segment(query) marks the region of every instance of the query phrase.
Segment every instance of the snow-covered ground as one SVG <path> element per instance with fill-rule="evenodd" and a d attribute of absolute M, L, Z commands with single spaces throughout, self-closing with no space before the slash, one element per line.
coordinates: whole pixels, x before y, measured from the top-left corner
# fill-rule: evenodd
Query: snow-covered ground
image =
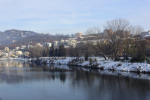
<path fill-rule="evenodd" d="M 144 63 L 133 63 L 125 62 L 121 62 L 117 61 L 119 62 L 111 61 L 102 61 L 104 62 L 101 61 L 97 63 L 101 64 L 98 66 L 99 68 L 104 67 L 105 71 L 106 69 L 110 69 L 120 71 L 132 71 L 139 72 L 137 71 L 142 72 L 150 72 L 150 64 Z"/>
<path fill-rule="evenodd" d="M 123 71 L 129 72 L 127 71 L 142 72 L 150 72 L 150 64 L 144 63 L 134 63 L 126 62 L 107 60 L 109 61 L 104 60 L 104 58 L 100 57 L 91 57 L 88 59 L 93 59 L 91 64 L 90 61 L 84 61 L 84 57 L 81 57 L 79 58 L 83 60 L 81 60 L 76 62 L 75 60 L 74 64 L 82 67 L 91 67 L 91 66 L 96 64 L 98 66 L 96 67 L 102 69 L 106 70 L 110 70 Z M 76 58 L 74 57 L 68 57 L 64 58 L 60 57 L 53 58 L 55 57 L 51 58 L 53 57 L 42 57 L 38 59 L 42 60 L 41 61 L 41 63 L 48 63 L 46 64 L 52 63 L 56 65 L 66 65 L 74 59 Z M 20 59 L 20 58 L 17 60 L 22 60 L 27 61 L 27 59 Z M 31 59 L 28 60 L 31 61 Z M 96 60 L 96 61 L 93 60 L 97 59 Z"/>

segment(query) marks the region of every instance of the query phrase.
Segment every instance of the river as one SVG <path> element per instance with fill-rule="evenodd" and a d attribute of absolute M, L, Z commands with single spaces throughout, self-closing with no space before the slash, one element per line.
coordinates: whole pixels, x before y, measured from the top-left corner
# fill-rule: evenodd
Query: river
<path fill-rule="evenodd" d="M 106 71 L 95 70 L 71 67 L 65 66 L 66 65 L 60 66 L 38 65 L 28 63 L 13 61 L 1 61 L 0 64 L 0 100 L 150 100 L 150 75 L 148 74 L 142 74 L 130 73 L 128 74 L 118 73 Z"/>

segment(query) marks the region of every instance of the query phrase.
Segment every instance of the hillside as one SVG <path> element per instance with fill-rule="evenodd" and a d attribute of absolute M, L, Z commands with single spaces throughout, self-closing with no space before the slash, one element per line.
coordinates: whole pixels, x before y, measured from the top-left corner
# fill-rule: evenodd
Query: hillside
<path fill-rule="evenodd" d="M 38 33 L 31 31 L 17 30 L 13 29 L 11 30 L 7 30 L 3 32 L 0 32 L 0 44 L 3 45 L 8 45 L 8 44 L 16 42 L 16 41 L 26 37 L 28 36 L 32 36 L 33 35 L 38 34 Z"/>
<path fill-rule="evenodd" d="M 58 40 L 58 41 L 62 39 L 65 39 L 63 40 L 70 38 L 70 36 L 68 35 L 62 35 L 58 34 L 54 35 L 46 34 L 41 34 L 31 31 L 14 30 L 13 30 L 7 30 L 4 32 L 0 32 L 0 44 L 1 44 L 0 48 L 1 50 L 5 48 L 4 47 L 8 46 L 10 49 L 14 49 L 17 46 L 26 45 L 31 44 L 32 41 L 32 45 L 36 45 L 34 44 L 39 43 L 43 44 L 45 42 L 51 42 L 51 43 L 56 40 Z"/>

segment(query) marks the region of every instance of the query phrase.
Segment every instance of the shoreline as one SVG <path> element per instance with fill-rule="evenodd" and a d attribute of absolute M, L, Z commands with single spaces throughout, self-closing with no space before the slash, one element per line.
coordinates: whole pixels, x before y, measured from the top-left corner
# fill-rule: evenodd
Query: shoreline
<path fill-rule="evenodd" d="M 76 60 L 76 57 L 68 57 L 64 58 L 60 57 L 42 57 L 44 58 L 36 59 L 29 59 L 29 62 L 42 64 L 61 65 L 75 66 L 76 67 L 89 68 L 105 70 L 110 70 L 117 71 L 128 72 L 145 73 L 150 73 L 150 64 L 146 63 L 137 63 L 123 62 L 119 61 L 105 60 L 101 57 L 92 57 L 88 58 L 93 60 L 92 61 L 88 60 L 90 61 L 84 61 L 84 57 L 80 57 L 79 60 Z"/>
<path fill-rule="evenodd" d="M 80 57 L 77 61 L 76 57 L 42 57 L 38 59 L 37 58 L 33 59 L 32 57 L 32 59 L 16 58 L 10 58 L 7 60 L 15 60 L 29 62 L 38 64 L 42 64 L 59 65 L 65 65 L 77 67 L 86 68 L 98 69 L 105 70 L 119 71 L 126 72 L 131 72 L 142 73 L 146 73 L 150 74 L 150 64 L 146 63 L 135 63 L 125 62 L 109 60 L 104 60 L 104 58 L 100 57 L 89 57 L 89 60 L 87 61 L 84 60 L 84 57 Z M 5 58 L 4 62 L 6 60 Z"/>

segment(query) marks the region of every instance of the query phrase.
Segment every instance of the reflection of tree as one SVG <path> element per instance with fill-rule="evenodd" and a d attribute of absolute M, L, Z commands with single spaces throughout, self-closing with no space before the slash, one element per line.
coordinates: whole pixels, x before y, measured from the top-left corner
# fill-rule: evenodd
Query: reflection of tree
<path fill-rule="evenodd" d="M 1 61 L 0 63 L 0 67 L 5 67 L 3 68 L 10 67 L 24 67 L 22 66 L 27 67 L 28 67 L 28 63 L 24 62 L 12 61 Z"/>
<path fill-rule="evenodd" d="M 115 76 L 99 74 L 91 72 L 80 71 L 76 71 L 74 74 L 74 78 L 72 80 L 72 85 L 73 89 L 78 89 L 81 91 L 83 90 L 87 95 L 88 96 L 87 99 L 92 100 L 117 100 L 115 99 L 122 100 L 134 100 L 138 98 L 139 98 L 139 100 L 148 98 L 146 94 L 150 91 L 150 81 L 144 80 L 140 80 L 127 77 Z"/>
<path fill-rule="evenodd" d="M 72 72 L 70 72 L 70 70 L 62 68 L 60 68 L 60 66 L 55 67 L 53 66 L 41 65 L 29 64 L 30 68 L 23 70 L 22 70 L 21 74 L 18 74 L 16 73 L 18 69 L 16 67 L 15 70 L 5 69 L 10 71 L 10 74 L 6 74 L 6 72 L 0 73 L 0 83 L 3 82 L 14 84 L 22 82 L 30 82 L 34 81 L 38 83 L 38 82 L 43 81 L 54 81 L 54 84 L 61 81 L 61 82 L 67 86 L 68 86 L 67 89 L 69 89 L 71 88 L 73 92 L 78 92 L 85 96 L 85 99 L 88 100 L 117 100 L 115 99 L 122 100 L 135 100 L 139 99 L 140 100 L 147 99 L 149 94 L 148 94 L 150 90 L 150 81 L 146 80 L 142 80 L 130 78 L 129 77 L 117 76 L 101 74 L 99 74 L 103 72 L 98 73 L 96 69 L 96 71 L 93 70 L 89 71 L 85 71 L 79 68 L 75 69 L 75 66 L 72 70 Z M 13 65 L 20 65 L 17 63 Z M 69 82 L 69 86 L 68 84 Z"/>
<path fill-rule="evenodd" d="M 65 82 L 66 78 L 66 73 L 61 72 L 59 77 L 60 77 L 61 82 Z"/>
<path fill-rule="evenodd" d="M 1 73 L 0 74 L 0 82 L 5 82 L 13 84 L 15 83 L 19 83 L 23 81 L 23 76 L 19 75 L 8 75 Z"/>
<path fill-rule="evenodd" d="M 55 79 L 55 75 L 53 74 L 52 73 L 51 77 L 54 81 Z"/>

